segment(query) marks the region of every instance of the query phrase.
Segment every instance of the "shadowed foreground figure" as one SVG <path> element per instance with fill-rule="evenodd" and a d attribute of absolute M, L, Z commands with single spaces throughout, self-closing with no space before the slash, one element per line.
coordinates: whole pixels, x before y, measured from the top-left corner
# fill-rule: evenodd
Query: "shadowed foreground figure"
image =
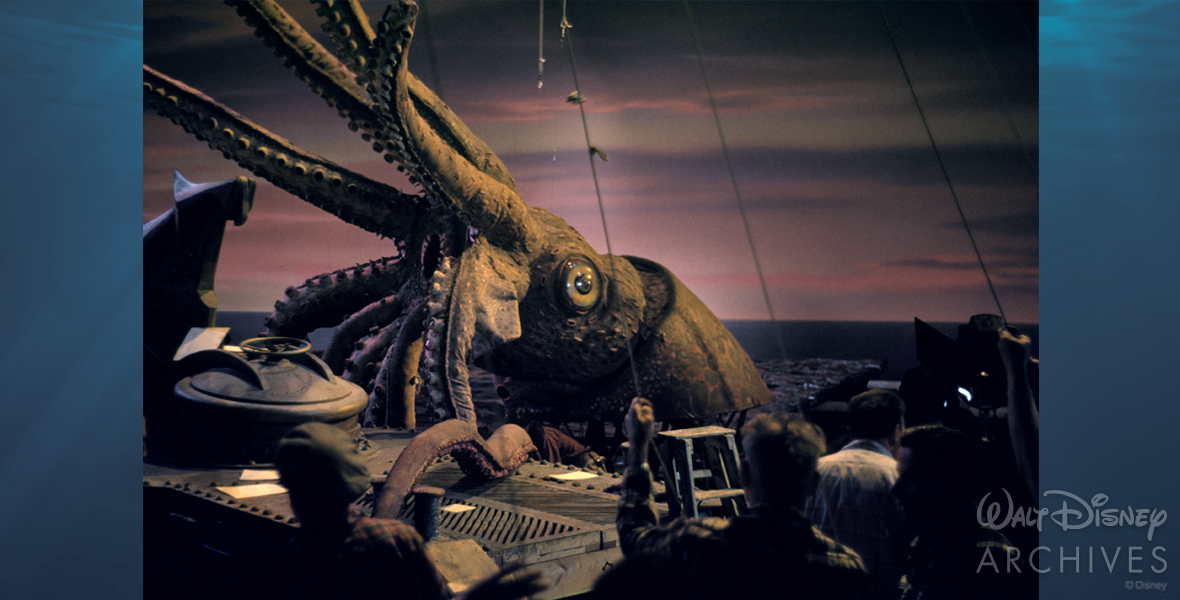
<path fill-rule="evenodd" d="M 940 425 L 927 425 L 908 429 L 901 439 L 901 448 L 898 458 L 898 477 L 893 489 L 902 507 L 906 528 L 912 537 L 903 600 L 979 599 L 1037 598 L 1038 590 L 1036 578 L 1026 558 L 1000 532 L 979 524 L 976 515 L 981 476 L 978 449 L 965 433 Z"/>
<path fill-rule="evenodd" d="M 275 461 L 301 529 L 284 551 L 257 577 L 257 597 L 280 599 L 371 599 L 384 598 L 432 600 L 452 597 L 444 580 L 427 556 L 422 538 L 412 527 L 396 520 L 357 517 L 351 510 L 351 503 L 369 488 L 370 473 L 353 440 L 339 428 L 322 423 L 309 423 L 293 429 L 280 443 Z M 544 589 L 537 573 L 519 572 L 510 567 L 470 589 L 460 597 L 469 600 L 510 600 Z"/>
<path fill-rule="evenodd" d="M 744 455 L 739 474 L 752 514 L 730 518 L 678 519 L 660 527 L 651 492 L 652 480 L 644 459 L 655 430 L 651 404 L 641 397 L 634 400 L 625 420 L 630 445 L 617 522 L 620 541 L 626 560 L 621 571 L 603 578 L 595 593 L 604 598 L 672 597 L 687 598 L 767 598 L 852 599 L 869 597 L 869 576 L 858 554 L 823 535 L 800 511 L 817 481 L 816 461 L 825 449 L 824 437 L 820 429 L 797 414 L 761 415 L 742 428 Z"/>
<path fill-rule="evenodd" d="M 1018 469 L 1029 491 L 1036 497 L 1039 490 L 1039 415 L 1029 371 L 1037 362 L 1030 354 L 1031 339 L 1013 327 L 1005 327 L 999 331 L 998 349 L 1006 373 L 1008 419 L 1009 429 Z"/>

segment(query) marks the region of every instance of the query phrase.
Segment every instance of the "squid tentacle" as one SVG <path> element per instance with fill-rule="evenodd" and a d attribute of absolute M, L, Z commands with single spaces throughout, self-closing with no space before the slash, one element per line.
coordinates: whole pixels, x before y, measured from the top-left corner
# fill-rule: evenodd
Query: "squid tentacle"
<path fill-rule="evenodd" d="M 375 44 L 382 56 L 373 96 L 388 132 L 399 135 L 391 143 L 395 145 L 402 164 L 411 169 L 415 177 L 431 193 L 443 196 L 464 220 L 497 246 L 508 248 L 526 248 L 540 243 L 531 224 L 531 214 L 517 191 L 477 167 L 443 139 L 438 132 L 420 117 L 408 89 L 407 59 L 417 7 L 412 4 L 401 2 L 388 8 L 378 27 L 378 37 Z M 387 160 L 396 160 L 392 155 L 387 155 Z"/>
<path fill-rule="evenodd" d="M 505 166 L 496 154 L 458 118 L 444 102 L 412 73 L 406 72 L 406 87 L 419 116 L 452 148 L 480 170 L 515 191 L 516 185 Z M 376 54 L 373 50 L 376 38 L 357 0 L 351 0 L 347 3 L 327 3 L 320 5 L 324 15 L 335 7 L 343 24 L 349 24 L 352 36 L 362 36 L 362 39 L 344 39 L 337 41 L 339 52 L 352 58 L 361 48 Z M 367 86 L 378 84 L 371 69 L 358 69 L 357 83 Z M 329 28 L 339 32 L 340 25 Z M 355 21 L 359 26 L 350 26 Z M 360 64 L 368 64 L 368 59 Z"/>
<path fill-rule="evenodd" d="M 362 132 L 363 140 L 374 141 L 374 151 L 384 152 L 382 140 L 387 137 L 368 99 L 368 94 L 362 85 L 366 76 L 359 76 L 318 42 L 283 9 L 273 1 L 249 2 L 231 0 L 225 3 L 234 7 L 266 45 L 316 93 L 348 120 L 349 129 Z M 371 51 L 372 32 L 362 12 L 353 15 L 358 24 L 359 35 L 354 34 L 354 26 L 343 21 L 339 11 L 333 11 L 321 4 L 316 11 L 328 17 L 323 27 L 342 49 L 356 48 L 351 53 L 351 62 L 360 66 L 359 73 L 365 73 L 366 60 L 363 55 Z"/>
<path fill-rule="evenodd" d="M 369 65 L 373 58 L 371 54 L 375 34 L 358 0 L 351 0 L 347 2 L 321 2 L 316 4 L 316 13 L 325 19 L 325 23 L 321 27 L 329 36 L 336 46 L 337 53 L 349 62 L 350 68 L 356 76 L 357 85 L 363 86 L 372 81 Z"/>
<path fill-rule="evenodd" d="M 406 72 L 406 87 L 418 115 L 451 148 L 480 171 L 518 194 L 516 184 L 506 167 L 495 153 L 459 119 L 441 99 L 412 73 Z"/>
<path fill-rule="evenodd" d="M 379 518 L 397 518 L 404 507 L 404 500 L 436 457 L 452 454 L 465 473 L 478 474 L 489 479 L 506 476 L 526 460 L 529 454 L 537 451 L 526 431 L 518 425 L 507 424 L 500 427 L 486 441 L 478 434 L 475 424 L 453 419 L 435 425 L 415 437 L 402 452 L 389 473 L 376 501 L 372 516 Z"/>
<path fill-rule="evenodd" d="M 406 319 L 404 315 L 384 327 L 373 327 L 368 334 L 358 339 L 354 343 L 355 351 L 345 363 L 342 377 L 346 380 L 364 387 L 366 391 L 372 394 L 375 384 L 375 379 L 380 363 Z"/>
<path fill-rule="evenodd" d="M 365 426 L 402 427 L 413 431 L 417 426 L 415 410 L 415 403 L 420 380 L 418 368 L 422 347 L 422 337 L 415 337 L 410 343 L 399 346 L 396 340 L 387 353 L 375 380 L 375 386 L 365 413 Z"/>
<path fill-rule="evenodd" d="M 357 84 L 355 74 L 342 62 L 329 52 L 280 6 L 271 0 L 251 2 L 229 0 L 226 4 L 233 6 L 247 24 L 255 29 L 255 35 L 279 57 L 285 59 L 285 63 L 321 97 L 348 115 L 352 122 L 359 126 L 366 120 L 375 123 L 375 116 L 365 99 L 366 95 L 362 87 Z"/>
<path fill-rule="evenodd" d="M 402 314 L 405 304 L 400 293 L 389 296 L 369 305 L 345 319 L 337 328 L 328 346 L 325 350 L 323 360 L 336 373 L 343 372 L 345 362 L 353 353 L 353 343 L 358 340 L 374 327 L 394 320 Z"/>
<path fill-rule="evenodd" d="M 186 130 L 244 168 L 284 190 L 338 217 L 344 221 L 381 236 L 401 240 L 409 237 L 419 216 L 427 207 L 420 197 L 406 194 L 391 186 L 369 179 L 295 146 L 193 88 L 165 76 L 143 65 L 144 100 L 147 105 Z"/>
<path fill-rule="evenodd" d="M 421 362 L 425 372 L 423 376 L 427 399 L 436 421 L 458 416 L 453 400 L 454 395 L 443 388 L 450 386 L 446 370 L 447 360 L 445 341 L 450 296 L 454 281 L 455 270 L 450 259 L 443 261 L 432 277 L 430 285 L 430 295 L 425 305 L 428 312 L 425 330 Z M 472 418 L 469 422 L 474 423 L 474 411 L 472 406 L 470 413 Z"/>
<path fill-rule="evenodd" d="M 426 302 L 420 302 L 407 312 L 403 324 L 392 341 L 378 374 L 377 383 L 370 398 L 369 410 L 374 424 L 380 426 L 399 426 L 412 429 L 417 425 L 412 403 L 416 398 L 417 384 L 413 380 L 418 377 L 418 368 L 424 325 L 423 321 L 427 314 Z M 406 395 L 410 396 L 407 403 Z"/>
<path fill-rule="evenodd" d="M 373 290 L 398 289 L 406 279 L 405 271 L 397 268 L 402 259 L 398 257 L 385 257 L 356 267 L 323 274 L 307 280 L 303 285 L 285 290 L 285 296 L 276 302 L 274 311 L 265 321 L 269 334 L 300 337 L 315 329 L 340 325 L 346 316 L 363 308 L 387 293 Z"/>
<path fill-rule="evenodd" d="M 397 150 L 390 145 L 400 138 L 397 131 L 385 130 L 367 100 L 366 89 L 371 89 L 375 79 L 367 66 L 377 59 L 372 56 L 376 36 L 358 2 L 317 4 L 317 14 L 325 18 L 322 28 L 329 34 L 339 53 L 351 63 L 352 69 L 327 51 L 281 8 L 273 2 L 239 2 L 230 0 L 226 3 L 235 7 L 267 45 L 319 95 L 349 120 L 349 129 L 362 131 L 363 140 L 373 142 L 373 150 L 387 156 L 386 161 L 395 162 Z M 516 186 L 499 158 L 453 114 L 441 100 L 412 74 L 408 74 L 408 86 L 414 103 L 433 129 L 467 160 L 514 190 Z"/>

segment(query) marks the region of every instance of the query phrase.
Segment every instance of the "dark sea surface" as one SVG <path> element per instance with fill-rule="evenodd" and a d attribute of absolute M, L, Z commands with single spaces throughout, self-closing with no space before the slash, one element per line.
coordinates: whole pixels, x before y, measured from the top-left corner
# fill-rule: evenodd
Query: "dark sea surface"
<path fill-rule="evenodd" d="M 791 360 L 818 358 L 849 360 L 884 360 L 888 364 L 881 378 L 887 380 L 900 380 L 905 371 L 919 364 L 916 358 L 914 322 L 810 321 L 781 321 L 777 323 L 783 342 L 785 357 L 780 355 L 771 320 L 733 320 L 723 322 L 754 360 L 785 358 Z M 232 339 L 239 342 L 257 335 L 267 314 L 259 312 L 218 312 L 217 325 L 231 328 Z M 1038 357 L 1039 328 L 1037 324 L 1017 324 L 1020 330 L 1032 339 L 1032 356 Z M 309 337 L 315 349 L 325 348 L 331 336 L 331 330 L 318 330 Z M 959 323 L 928 323 L 953 340 L 957 337 Z"/>

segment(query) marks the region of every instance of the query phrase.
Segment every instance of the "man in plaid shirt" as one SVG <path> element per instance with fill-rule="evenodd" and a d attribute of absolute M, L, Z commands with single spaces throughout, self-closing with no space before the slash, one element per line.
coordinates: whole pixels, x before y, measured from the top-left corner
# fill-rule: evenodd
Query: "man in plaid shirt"
<path fill-rule="evenodd" d="M 890 490 L 897 478 L 896 454 L 900 449 L 900 438 L 904 430 L 904 400 L 892 390 L 874 389 L 857 395 L 848 402 L 848 431 L 853 439 L 839 451 L 820 458 L 818 466 L 820 481 L 816 494 L 807 500 L 805 513 L 824 533 L 854 549 L 866 563 L 874 584 L 874 597 L 878 600 L 898 600 L 901 592 L 899 585 L 905 568 L 909 539 L 905 537 L 901 508 Z"/>
<path fill-rule="evenodd" d="M 645 463 L 655 424 L 650 401 L 640 398 L 634 400 L 625 421 L 630 443 L 627 472 L 622 487 L 617 523 L 621 547 L 628 560 L 657 560 L 691 589 L 693 597 L 777 598 L 787 594 L 799 598 L 845 599 L 868 598 L 870 590 L 869 576 L 860 557 L 852 550 L 825 537 L 799 510 L 817 483 L 817 461 L 826 448 L 823 433 L 799 414 L 761 415 L 743 427 L 743 454 L 739 476 L 753 514 L 730 518 L 678 519 L 660 526 L 651 493 L 652 477 Z"/>

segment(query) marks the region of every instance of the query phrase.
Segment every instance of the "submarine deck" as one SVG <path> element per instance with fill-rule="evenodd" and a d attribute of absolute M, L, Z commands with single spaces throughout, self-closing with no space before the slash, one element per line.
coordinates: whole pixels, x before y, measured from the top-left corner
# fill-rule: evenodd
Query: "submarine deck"
<path fill-rule="evenodd" d="M 528 460 L 506 478 L 489 481 L 465 476 L 452 458 L 444 456 L 430 466 L 418 484 L 443 489 L 438 536 L 427 545 L 466 539 L 473 540 L 499 565 L 517 561 L 540 569 L 553 586 L 537 598 L 562 598 L 588 592 L 599 574 L 622 558 L 615 526 L 618 496 L 604 490 L 622 481 L 618 474 L 585 470 L 542 461 Z M 156 589 L 172 581 L 200 578 L 224 591 L 241 587 L 253 571 L 293 535 L 297 526 L 285 489 L 256 487 L 278 483 L 263 470 L 260 480 L 252 469 L 203 469 L 143 463 L 145 526 L 145 598 L 153 590 L 167 597 L 177 597 L 177 589 Z M 376 488 L 414 434 L 408 432 L 378 429 L 363 429 L 371 445 L 367 457 Z M 412 524 L 415 508 L 412 496 L 398 519 Z M 372 509 L 372 490 L 357 503 L 365 511 Z M 272 493 L 238 498 L 237 493 L 268 490 Z"/>

